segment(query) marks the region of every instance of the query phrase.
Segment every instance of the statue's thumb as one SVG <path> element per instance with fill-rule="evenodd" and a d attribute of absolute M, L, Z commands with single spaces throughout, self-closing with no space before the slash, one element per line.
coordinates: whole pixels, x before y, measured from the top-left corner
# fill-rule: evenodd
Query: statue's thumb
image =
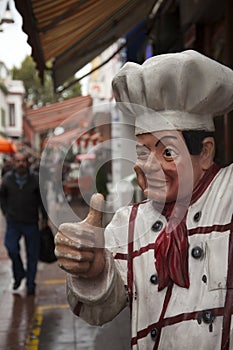
<path fill-rule="evenodd" d="M 90 225 L 97 227 L 102 227 L 102 221 L 103 211 L 104 199 L 103 195 L 99 193 L 96 193 L 92 195 L 90 202 L 90 207 L 88 215 L 84 221 Z"/>

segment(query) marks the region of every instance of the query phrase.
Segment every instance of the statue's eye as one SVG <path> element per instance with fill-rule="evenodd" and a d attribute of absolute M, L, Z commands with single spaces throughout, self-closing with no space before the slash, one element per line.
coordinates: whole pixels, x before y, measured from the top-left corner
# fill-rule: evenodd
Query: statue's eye
<path fill-rule="evenodd" d="M 150 151 L 148 149 L 144 148 L 138 148 L 137 151 L 137 157 L 139 158 L 143 158 L 143 159 L 147 158 L 150 154 Z"/>
<path fill-rule="evenodd" d="M 139 157 L 140 156 L 147 156 L 148 154 L 148 152 L 144 151 L 139 152 L 137 153 Z"/>
<path fill-rule="evenodd" d="M 172 159 L 176 157 L 177 157 L 177 153 L 172 149 L 170 148 L 166 148 L 164 151 L 164 156 L 168 158 L 172 158 Z"/>

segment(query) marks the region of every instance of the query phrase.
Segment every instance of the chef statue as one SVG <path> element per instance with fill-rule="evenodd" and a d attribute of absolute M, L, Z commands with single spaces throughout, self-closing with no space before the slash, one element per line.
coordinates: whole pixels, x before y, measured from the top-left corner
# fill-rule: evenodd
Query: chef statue
<path fill-rule="evenodd" d="M 126 305 L 131 309 L 131 349 L 189 350 L 197 347 L 202 350 L 233 350 L 233 165 L 221 168 L 214 163 L 215 149 L 213 117 L 223 115 L 233 110 L 233 70 L 195 51 L 189 50 L 180 53 L 165 54 L 150 58 L 144 64 L 126 63 L 113 80 L 113 89 L 117 103 L 125 117 L 134 115 L 137 159 L 135 168 L 138 183 L 146 197 L 145 201 L 118 209 L 105 231 L 101 226 L 103 198 L 100 193 L 92 196 L 88 218 L 79 223 L 65 223 L 60 226 L 55 238 L 58 265 L 67 272 L 67 298 L 72 311 L 90 324 L 101 325 L 113 319 Z"/>

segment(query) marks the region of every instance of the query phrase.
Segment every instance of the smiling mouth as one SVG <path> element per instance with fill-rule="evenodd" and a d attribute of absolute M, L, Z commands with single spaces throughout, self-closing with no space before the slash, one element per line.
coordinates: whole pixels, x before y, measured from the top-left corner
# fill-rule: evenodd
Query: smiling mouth
<path fill-rule="evenodd" d="M 159 180 L 161 179 L 155 179 L 157 180 L 153 179 L 154 180 L 147 179 L 147 188 L 151 188 L 149 189 L 156 188 L 154 189 L 158 188 L 162 188 L 166 187 L 168 182 L 163 179 Z"/>
<path fill-rule="evenodd" d="M 146 192 L 150 191 L 151 192 L 159 190 L 164 190 L 165 192 L 166 188 L 165 186 L 148 186 L 150 187 L 146 187 L 144 191 L 148 191 Z"/>

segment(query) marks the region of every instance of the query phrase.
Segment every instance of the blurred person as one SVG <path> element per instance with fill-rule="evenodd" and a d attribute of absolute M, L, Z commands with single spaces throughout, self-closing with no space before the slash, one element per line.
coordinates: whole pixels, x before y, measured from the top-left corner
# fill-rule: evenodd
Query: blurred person
<path fill-rule="evenodd" d="M 47 226 L 47 214 L 41 200 L 38 175 L 29 172 L 29 164 L 27 154 L 22 151 L 15 153 L 13 161 L 13 170 L 5 174 L 2 181 L 0 192 L 1 209 L 6 219 L 5 245 L 12 263 L 12 268 L 14 280 L 13 290 L 17 290 L 21 284 L 22 280 L 26 277 L 27 295 L 35 295 L 36 282 L 35 283 L 40 247 L 39 218 L 41 217 L 41 227 Z M 26 256 L 27 260 L 25 269 L 20 252 L 20 237 L 24 237 L 26 252 Z"/>
<path fill-rule="evenodd" d="M 12 170 L 13 166 L 13 161 L 11 157 L 6 157 L 8 158 L 4 158 L 3 164 L 1 172 L 1 176 L 2 178 L 5 174 L 6 173 L 11 170 Z"/>
<path fill-rule="evenodd" d="M 39 175 L 40 167 L 40 159 L 36 158 L 32 159 L 34 158 L 32 158 L 29 163 L 30 164 L 29 169 L 31 173 L 35 173 L 35 174 Z"/>
<path fill-rule="evenodd" d="M 124 115 L 135 118 L 135 126 L 137 161 L 135 167 L 138 183 L 147 198 L 144 202 L 119 208 L 103 234 L 101 218 L 102 214 L 103 198 L 99 193 L 92 196 L 90 213 L 82 223 L 63 223 L 55 236 L 58 265 L 67 272 L 67 299 L 74 314 L 94 325 L 101 325 L 112 320 L 124 307 L 129 306 L 131 314 L 131 345 L 133 349 L 187 350 L 197 346 L 203 350 L 229 350 L 233 348 L 233 275 L 232 271 L 233 257 L 233 164 L 222 168 L 215 164 L 214 117 L 229 113 L 233 108 L 233 71 L 225 66 L 192 50 L 179 53 L 161 55 L 148 59 L 142 66 L 128 62 L 113 79 L 113 87 L 116 100 Z"/>

